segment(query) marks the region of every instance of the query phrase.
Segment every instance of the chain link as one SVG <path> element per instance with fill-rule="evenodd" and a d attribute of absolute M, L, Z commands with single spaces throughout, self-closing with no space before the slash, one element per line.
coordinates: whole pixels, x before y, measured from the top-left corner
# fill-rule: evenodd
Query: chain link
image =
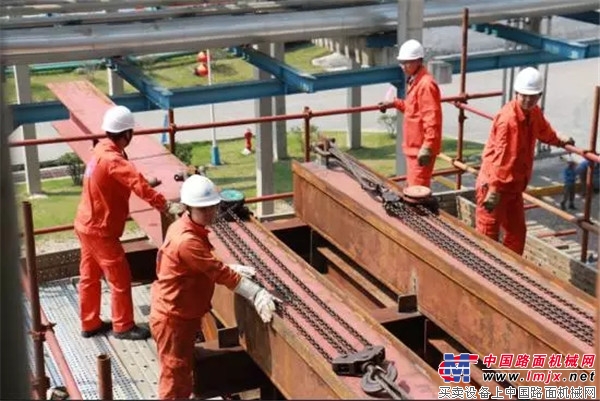
<path fill-rule="evenodd" d="M 235 232 L 227 222 L 220 218 L 215 223 L 215 233 L 239 262 L 250 264 L 256 267 L 258 275 L 262 277 L 285 301 L 283 308 L 282 317 L 291 323 L 306 340 L 328 361 L 332 361 L 334 357 L 324 350 L 314 337 L 310 335 L 302 324 L 292 317 L 287 307 L 291 307 L 295 311 L 340 354 L 356 352 L 355 348 L 336 330 L 327 323 L 280 279 L 258 255 Z M 276 263 L 320 306 L 326 305 L 326 310 L 331 311 L 330 315 L 334 317 L 345 328 L 349 326 L 332 310 L 276 257 L 266 247 L 246 226 L 232 211 L 226 211 L 236 219 L 238 224 L 242 229 L 255 243 L 261 249 Z M 363 338 L 356 330 L 350 327 L 349 332 L 353 335 L 358 333 L 358 339 Z"/>
<path fill-rule="evenodd" d="M 503 270 L 510 272 L 526 283 L 549 297 L 575 314 L 593 322 L 593 317 L 574 304 L 568 301 L 485 249 L 450 224 L 442 220 L 434 213 L 422 205 L 409 206 L 401 202 L 384 205 L 388 213 L 397 217 L 405 224 L 426 238 L 431 242 L 495 285 L 508 293 L 546 318 L 587 344 L 593 346 L 594 338 L 594 330 L 592 326 L 534 292 L 529 288 L 507 275 Z M 341 152 L 329 151 L 338 158 L 342 165 L 365 187 L 363 183 L 366 179 L 371 182 L 371 186 L 379 191 L 385 188 L 389 190 L 382 179 L 359 165 L 352 159 Z M 495 264 L 491 264 L 477 255 L 474 251 L 485 256 Z M 443 227 L 446 232 L 439 230 L 439 226 Z M 466 245 L 461 244 L 457 239 L 463 241 Z"/>

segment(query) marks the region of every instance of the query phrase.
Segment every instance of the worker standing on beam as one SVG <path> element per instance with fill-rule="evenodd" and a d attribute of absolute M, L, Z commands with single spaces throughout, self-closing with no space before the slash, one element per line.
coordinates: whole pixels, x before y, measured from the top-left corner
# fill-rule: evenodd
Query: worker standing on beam
<path fill-rule="evenodd" d="M 157 345 L 160 367 L 158 394 L 159 399 L 188 399 L 193 392 L 193 378 L 194 346 L 197 333 L 201 326 L 203 316 L 211 311 L 211 300 L 216 284 L 223 285 L 252 302 L 256 310 L 264 323 L 269 323 L 276 308 L 274 302 L 279 300 L 251 279 L 256 274 L 253 267 L 234 264 L 226 265 L 213 254 L 213 247 L 209 240 L 207 227 L 211 225 L 216 217 L 221 197 L 212 181 L 204 176 L 192 175 L 182 184 L 180 200 L 189 210 L 169 227 L 165 240 L 158 252 L 157 261 L 157 279 L 153 284 L 151 290 L 151 303 L 150 328 Z"/>
<path fill-rule="evenodd" d="M 407 184 L 430 187 L 432 175 L 436 158 L 441 149 L 442 131 L 442 119 L 441 96 L 439 88 L 433 77 L 428 71 L 423 62 L 424 54 L 423 46 L 417 41 L 412 39 L 405 42 L 400 48 L 397 59 L 407 78 L 406 99 L 396 99 L 392 102 L 379 102 L 380 109 L 383 113 L 388 108 L 394 107 L 404 114 L 403 130 L 404 134 L 402 147 L 406 158 Z"/>
<path fill-rule="evenodd" d="M 83 337 L 87 338 L 113 330 L 113 336 L 118 339 L 139 340 L 150 338 L 150 333 L 147 329 L 135 325 L 131 289 L 131 274 L 124 250 L 120 241 L 129 212 L 129 199 L 132 191 L 139 197 L 160 211 L 176 214 L 182 209 L 182 205 L 167 201 L 163 195 L 152 189 L 146 180 L 127 159 L 125 149 L 131 142 L 134 126 L 134 117 L 130 110 L 123 106 L 114 106 L 104 114 L 102 128 L 109 138 L 100 140 L 93 149 L 93 155 L 86 167 L 81 198 L 74 223 L 76 233 L 79 238 L 81 246 L 80 279 L 79 285 L 80 313 Z M 106 276 L 111 292 L 111 305 L 112 323 L 100 320 L 101 296 L 101 276 Z"/>
<path fill-rule="evenodd" d="M 544 117 L 541 110 L 537 104 L 541 96 L 543 88 L 543 80 L 537 68 L 528 67 L 519 72 L 514 82 L 515 99 L 506 104 L 494 118 L 489 138 L 483 151 L 481 169 L 476 180 L 476 227 L 479 232 L 498 241 L 500 227 L 504 230 L 504 245 L 515 252 L 522 255 L 524 250 L 526 237 L 526 227 L 523 196 L 532 174 L 536 139 L 550 145 L 563 147 L 568 144 L 575 145 L 572 138 L 559 136 Z"/>

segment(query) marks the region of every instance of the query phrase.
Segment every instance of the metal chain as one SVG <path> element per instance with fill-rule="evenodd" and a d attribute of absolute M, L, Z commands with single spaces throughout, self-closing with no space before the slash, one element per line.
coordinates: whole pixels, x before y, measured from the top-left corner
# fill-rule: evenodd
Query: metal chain
<path fill-rule="evenodd" d="M 500 288 L 507 292 L 551 321 L 569 332 L 587 344 L 593 345 L 593 328 L 589 325 L 558 307 L 515 280 L 493 265 L 487 262 L 472 252 L 472 248 L 485 255 L 506 270 L 516 275 L 532 286 L 574 312 L 592 321 L 592 316 L 585 312 L 580 308 L 551 291 L 478 245 L 475 241 L 470 239 L 422 205 L 408 207 L 401 203 L 386 206 L 388 212 L 398 217 L 406 224 L 428 239 L 433 243 Z M 362 175 L 385 189 L 385 183 L 379 178 L 363 168 L 348 157 L 344 156 L 341 160 L 343 166 L 351 172 L 353 176 Z M 441 225 L 452 234 L 439 235 L 435 229 L 436 224 Z M 470 249 L 456 241 L 457 237 L 469 244 Z"/>
<path fill-rule="evenodd" d="M 372 345 L 361 334 L 340 316 L 328 305 L 322 300 L 303 282 L 278 259 L 271 251 L 244 223 L 236 214 L 229 210 L 229 213 L 246 234 L 255 242 L 262 251 L 266 254 L 304 291 L 322 308 L 331 316 L 355 338 L 363 345 L 366 346 Z"/>
<path fill-rule="evenodd" d="M 233 256 L 241 263 L 244 261 L 255 266 L 259 274 L 286 300 L 283 310 L 282 316 L 291 322 L 304 338 L 306 338 L 311 344 L 327 361 L 334 360 L 313 337 L 309 335 L 305 328 L 291 316 L 291 314 L 284 308 L 290 306 L 295 310 L 340 354 L 346 354 L 357 350 L 351 345 L 345 339 L 310 308 L 306 303 L 290 290 L 291 289 L 276 276 L 264 262 L 231 228 L 227 223 L 219 219 L 215 225 L 215 232 L 219 238 L 226 246 L 231 251 Z M 241 254 L 236 251 L 240 250 Z M 312 296 L 316 297 L 313 292 Z"/>

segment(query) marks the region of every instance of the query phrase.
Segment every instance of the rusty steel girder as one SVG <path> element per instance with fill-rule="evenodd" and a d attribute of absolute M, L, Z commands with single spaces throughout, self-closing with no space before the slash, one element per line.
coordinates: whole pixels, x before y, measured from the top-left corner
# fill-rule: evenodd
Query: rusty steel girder
<path fill-rule="evenodd" d="M 444 235 L 449 225 L 477 243 L 464 248 L 486 263 L 490 261 L 490 253 L 524 274 L 522 279 L 512 273 L 507 276 L 526 288 L 538 301 L 551 307 L 547 318 L 539 313 L 538 305 L 526 305 L 468 267 L 449 251 L 434 244 L 397 217 L 389 216 L 380 203 L 363 190 L 355 179 L 340 168 L 329 168 L 313 163 L 297 163 L 293 163 L 294 205 L 297 216 L 397 294 L 416 294 L 419 310 L 469 350 L 482 356 L 490 354 L 547 354 L 593 354 L 593 298 L 545 272 L 493 241 L 482 236 L 454 217 L 442 211 L 438 217 L 428 220 L 434 224 L 435 235 Z M 561 313 L 571 319 L 562 327 L 551 319 L 553 313 Z M 581 327 L 585 334 L 567 330 L 571 325 Z M 450 247 L 454 240 L 460 245 L 460 238 L 450 238 Z M 536 385 L 525 380 L 517 385 Z M 396 184 L 389 182 L 389 187 L 400 190 Z M 569 303 L 572 307 L 565 307 L 562 301 Z"/>
<path fill-rule="evenodd" d="M 315 349 L 286 318 L 276 315 L 271 325 L 264 325 L 250 303 L 221 286 L 217 286 L 212 302 L 213 312 L 227 327 L 238 327 L 240 334 L 240 343 L 284 396 L 288 399 L 362 399 L 371 398 L 360 389 L 360 378 L 335 375 L 331 363 L 319 354 Z M 442 382 L 437 373 L 408 348 L 388 332 L 364 310 L 354 303 L 349 296 L 321 277 L 303 260 L 290 250 L 256 220 L 243 223 L 260 241 L 271 252 L 309 288 L 344 320 L 349 323 L 373 344 L 385 346 L 387 359 L 392 360 L 398 371 L 397 383 L 405 390 L 412 399 L 430 399 L 435 397 Z M 303 291 L 271 262 L 263 249 L 259 247 L 234 223 L 227 223 L 235 228 L 237 234 L 260 257 L 298 294 Z M 211 242 L 215 247 L 215 252 L 225 261 L 233 263 L 236 259 L 221 239 L 211 232 Z M 337 323 L 315 305 L 314 310 L 333 327 Z M 305 330 L 316 338 L 320 338 L 317 332 L 305 324 Z M 328 348 L 323 341 L 321 347 Z"/>

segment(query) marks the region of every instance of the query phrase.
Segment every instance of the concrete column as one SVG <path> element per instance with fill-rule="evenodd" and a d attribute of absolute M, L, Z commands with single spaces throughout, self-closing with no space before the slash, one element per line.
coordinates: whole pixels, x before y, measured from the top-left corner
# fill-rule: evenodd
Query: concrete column
<path fill-rule="evenodd" d="M 122 78 L 113 70 L 107 67 L 107 78 L 108 84 L 109 96 L 113 96 L 120 95 L 124 93 L 124 82 Z"/>
<path fill-rule="evenodd" d="M 347 143 L 348 149 L 357 149 L 361 147 L 361 113 L 351 113 L 347 115 L 348 128 Z M 347 108 L 361 106 L 361 86 L 357 87 L 352 87 L 347 89 Z M 345 49 L 346 55 L 351 61 L 351 68 L 356 69 L 360 68 L 360 64 L 356 62 L 355 49 L 346 44 Z"/>
<path fill-rule="evenodd" d="M 256 168 L 257 190 L 257 196 L 272 194 L 274 190 L 273 148 L 273 123 L 262 123 L 257 125 L 256 134 Z M 254 100 L 255 108 L 255 116 L 267 116 L 272 115 L 272 99 L 270 96 Z M 259 218 L 265 215 L 269 215 L 274 213 L 274 201 L 257 203 L 256 213 Z M 254 75 L 257 80 L 265 80 L 272 79 L 270 74 L 261 70 L 254 68 Z M 261 44 L 254 46 L 257 50 L 267 54 L 269 53 L 269 44 Z"/>
<path fill-rule="evenodd" d="M 39 163 L 39 158 L 37 146 L 25 146 L 23 148 L 25 163 L 25 170 L 28 193 L 32 196 L 42 195 L 41 177 Z M 31 86 L 29 65 L 19 65 L 13 67 L 16 88 L 17 104 L 32 103 Z M 17 129 L 21 131 L 23 140 L 36 139 L 36 128 L 34 124 L 26 124 Z"/>
<path fill-rule="evenodd" d="M 424 0 L 398 0 L 398 19 L 397 38 L 398 46 L 401 46 L 407 39 L 415 39 L 422 42 L 423 16 Z M 396 156 L 396 173 L 400 175 L 406 174 L 405 156 L 402 149 L 403 133 L 403 114 L 397 111 L 398 115 L 397 121 Z"/>
<path fill-rule="evenodd" d="M 274 157 L 274 161 L 288 158 L 287 147 L 287 121 L 277 121 L 273 122 L 274 135 L 273 138 L 274 142 L 273 146 Z M 282 115 L 286 114 L 286 97 L 285 96 L 279 96 L 273 97 L 273 110 L 275 115 Z M 285 43 L 272 43 L 270 46 L 270 53 L 272 57 L 280 61 L 284 61 L 285 49 Z"/>

